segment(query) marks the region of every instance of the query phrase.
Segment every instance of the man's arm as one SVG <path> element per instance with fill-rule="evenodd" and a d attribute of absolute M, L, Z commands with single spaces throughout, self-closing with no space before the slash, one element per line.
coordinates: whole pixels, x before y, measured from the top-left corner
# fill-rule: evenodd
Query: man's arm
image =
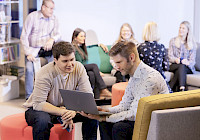
<path fill-rule="evenodd" d="M 132 85 L 131 86 L 129 82 L 129 85 L 126 87 L 129 88 L 129 93 L 128 90 L 127 90 L 122 98 L 122 100 L 118 106 L 113 107 L 108 110 L 113 113 L 116 113 L 106 118 L 106 121 L 111 122 L 118 122 L 124 120 L 130 120 L 134 121 L 137 111 L 138 103 L 141 98 L 146 97 L 151 95 L 160 94 L 164 94 L 169 93 L 169 91 L 166 82 L 159 72 L 157 72 L 157 71 L 150 74 L 149 75 L 144 81 L 141 81 L 141 83 L 138 83 L 140 85 L 136 85 L 137 83 L 132 83 Z M 132 86 L 134 87 L 131 87 Z"/>
<path fill-rule="evenodd" d="M 34 21 L 33 23 L 33 20 L 31 13 L 30 15 L 28 15 L 24 23 L 22 33 L 20 39 L 22 45 L 24 49 L 25 55 L 27 55 L 27 56 L 32 54 L 32 52 L 29 46 L 29 39 L 28 41 L 29 36 L 31 33 L 31 32 L 33 25 Z"/>
<path fill-rule="evenodd" d="M 50 35 L 51 38 L 49 39 L 43 47 L 45 51 L 46 50 L 47 51 L 52 49 L 53 43 L 59 41 L 57 40 L 61 39 L 60 31 L 59 30 L 59 25 L 58 20 L 54 15 L 54 27 Z"/>
<path fill-rule="evenodd" d="M 59 41 L 57 40 L 61 39 L 60 31 L 59 30 L 59 25 L 58 20 L 54 15 L 54 27 L 50 35 L 50 38 L 43 47 L 44 49 L 44 50 L 48 51 L 52 49 L 53 45 L 53 43 Z"/>
<path fill-rule="evenodd" d="M 179 58 L 175 56 L 174 55 L 173 51 L 174 52 L 175 43 L 173 42 L 175 42 L 175 38 L 172 38 L 170 41 L 168 51 L 169 62 L 174 63 L 175 63 L 179 64 L 180 62 L 180 58 Z"/>
<path fill-rule="evenodd" d="M 52 102 L 53 103 L 47 102 L 48 97 L 49 99 L 49 94 L 51 94 L 52 86 L 57 86 L 59 85 L 54 85 L 53 81 L 52 76 L 53 75 L 49 74 L 51 71 L 48 73 L 48 70 L 42 69 L 42 70 L 38 72 L 36 76 L 34 88 L 32 97 L 33 103 L 33 108 L 34 110 L 43 111 L 52 114 L 60 116 L 62 116 L 62 119 L 66 121 L 68 121 L 72 119 L 75 115 L 76 114 L 74 111 L 66 110 L 68 109 L 58 107 L 54 105 L 53 100 L 56 100 L 51 98 Z M 55 96 L 59 93 L 55 94 Z M 53 91 L 56 92 L 58 91 Z M 55 98 L 57 98 L 56 96 Z"/>
<path fill-rule="evenodd" d="M 50 38 L 43 47 L 44 49 L 44 50 L 48 51 L 52 49 L 54 41 L 54 39 L 52 38 Z"/>
<path fill-rule="evenodd" d="M 55 22 L 54 20 L 55 24 L 53 30 L 51 33 L 50 37 L 56 42 L 61 39 L 61 36 L 59 28 L 59 23 L 57 18 L 56 17 L 54 18 Z"/>
<path fill-rule="evenodd" d="M 76 74 L 80 75 L 79 76 L 78 80 L 77 89 L 83 92 L 92 93 L 93 95 L 93 89 L 92 91 L 91 85 L 89 81 L 89 78 L 86 71 L 84 65 L 79 62 L 75 62 L 77 63 L 76 66 Z"/>
<path fill-rule="evenodd" d="M 61 116 L 62 120 L 63 124 L 62 122 L 63 129 L 65 129 L 69 127 L 70 128 L 69 133 L 73 128 L 73 123 L 72 119 L 75 117 L 76 113 L 75 111 L 68 110 L 64 107 L 57 107 L 47 102 L 48 103 L 45 103 L 42 109 L 42 111 L 47 112 L 54 115 Z"/>
<path fill-rule="evenodd" d="M 74 112 L 72 111 L 64 109 L 66 108 L 57 107 L 47 102 L 41 107 L 43 108 L 39 111 L 43 111 L 54 115 L 61 116 L 65 114 L 65 113 L 69 115 L 70 114 Z"/>

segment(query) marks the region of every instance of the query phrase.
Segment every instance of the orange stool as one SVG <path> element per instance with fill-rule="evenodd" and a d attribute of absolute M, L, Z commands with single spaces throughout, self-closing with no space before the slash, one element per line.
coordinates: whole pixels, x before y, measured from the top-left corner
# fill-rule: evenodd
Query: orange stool
<path fill-rule="evenodd" d="M 118 105 L 120 101 L 121 101 L 124 94 L 126 88 L 128 84 L 128 82 L 119 82 L 121 83 L 117 83 L 112 86 L 112 100 L 111 105 L 114 106 Z"/>
<path fill-rule="evenodd" d="M 8 116 L 4 118 L 0 121 L 0 139 L 3 140 L 32 140 L 32 127 L 27 125 L 25 118 L 25 113 L 18 113 L 20 114 L 16 114 Z M 73 129 L 73 131 L 69 133 L 67 130 L 61 128 L 63 127 L 59 125 L 61 124 L 54 124 L 54 127 L 51 128 L 50 139 L 51 140 L 74 140 L 75 129 Z"/>

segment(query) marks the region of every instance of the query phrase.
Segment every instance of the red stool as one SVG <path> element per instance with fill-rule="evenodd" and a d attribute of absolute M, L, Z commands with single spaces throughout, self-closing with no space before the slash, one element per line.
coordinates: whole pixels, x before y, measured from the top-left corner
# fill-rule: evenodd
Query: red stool
<path fill-rule="evenodd" d="M 25 114 L 23 113 L 19 113 L 21 114 L 16 114 L 8 116 L 4 118 L 0 121 L 0 139 L 3 140 L 32 140 L 32 127 L 27 125 L 26 121 L 25 120 Z M 54 124 L 54 127 L 51 128 L 50 139 L 51 140 L 74 140 L 75 129 L 75 127 L 71 133 L 67 132 L 67 130 L 61 128 L 60 124 Z"/>
<path fill-rule="evenodd" d="M 121 83 L 117 83 L 112 86 L 112 103 L 111 101 L 112 106 L 114 106 L 118 105 L 120 101 L 121 101 L 124 94 L 126 88 L 128 84 L 128 82 L 119 82 Z"/>

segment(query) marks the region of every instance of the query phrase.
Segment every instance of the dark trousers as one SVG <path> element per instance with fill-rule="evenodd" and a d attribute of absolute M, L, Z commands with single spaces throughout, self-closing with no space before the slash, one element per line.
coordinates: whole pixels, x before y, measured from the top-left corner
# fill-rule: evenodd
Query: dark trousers
<path fill-rule="evenodd" d="M 182 64 L 172 64 L 170 65 L 170 69 L 169 71 L 174 73 L 174 77 L 172 79 L 169 84 L 171 88 L 175 91 L 176 91 L 176 86 L 181 87 L 181 86 L 185 86 L 186 88 L 186 75 L 188 74 L 192 74 L 192 72 L 186 65 Z"/>
<path fill-rule="evenodd" d="M 49 140 L 50 134 L 50 129 L 55 125 L 53 124 L 58 123 L 57 118 L 57 116 L 48 114 L 47 112 L 32 110 L 34 109 L 30 108 L 25 112 L 25 118 L 28 125 L 33 127 L 33 140 Z M 79 122 L 83 122 L 82 125 L 82 130 L 83 140 L 96 140 L 97 138 L 97 132 L 98 122 L 95 120 L 89 119 L 80 115 L 81 114 L 77 114 L 73 119 L 73 121 L 74 123 Z"/>
<path fill-rule="evenodd" d="M 88 64 L 84 65 L 85 68 L 89 77 L 89 80 L 95 94 L 96 95 L 94 95 L 97 100 L 100 96 L 100 90 L 104 89 L 108 86 L 105 85 L 105 83 L 102 78 L 100 74 L 100 72 L 98 66 L 95 64 Z"/>
<path fill-rule="evenodd" d="M 122 82 L 126 82 L 126 79 L 129 79 L 131 77 L 128 75 L 123 76 L 120 71 L 117 71 L 114 76 L 116 77 L 116 83 Z"/>
<path fill-rule="evenodd" d="M 136 122 L 133 121 L 121 121 L 116 123 L 104 122 L 100 122 L 99 124 L 101 140 L 132 140 L 133 131 L 134 127 L 134 123 Z"/>
<path fill-rule="evenodd" d="M 52 50 L 46 51 L 45 51 L 42 47 L 38 53 L 39 58 L 40 57 L 45 57 L 54 55 L 52 53 Z"/>

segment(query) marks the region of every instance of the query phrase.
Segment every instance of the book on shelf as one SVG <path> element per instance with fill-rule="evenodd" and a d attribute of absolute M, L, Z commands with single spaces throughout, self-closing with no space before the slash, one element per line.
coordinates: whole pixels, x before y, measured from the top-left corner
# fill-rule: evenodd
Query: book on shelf
<path fill-rule="evenodd" d="M 24 72 L 17 72 L 7 71 L 6 73 L 7 75 L 11 75 L 15 76 L 20 77 L 24 75 Z"/>
<path fill-rule="evenodd" d="M 8 61 L 11 61 L 18 60 L 20 56 L 20 52 L 19 45 L 14 45 L 12 46 L 0 47 L 0 63 Z"/>
<path fill-rule="evenodd" d="M 7 50 L 7 48 L 1 48 L 1 52 L 0 50 L 1 54 L 0 53 L 1 58 L 1 62 L 4 62 L 9 60 L 8 57 L 7 53 L 8 55 Z"/>
<path fill-rule="evenodd" d="M 24 67 L 14 66 L 16 65 L 11 65 L 11 66 L 7 68 L 6 73 L 7 75 L 11 75 L 16 76 L 19 78 L 23 76 L 24 74 Z"/>
<path fill-rule="evenodd" d="M 16 56 L 15 56 L 13 47 L 10 47 L 10 50 L 12 58 L 14 61 L 16 58 Z"/>
<path fill-rule="evenodd" d="M 16 57 L 19 58 L 20 56 L 20 50 L 19 45 L 15 45 L 13 46 L 14 52 Z"/>
<path fill-rule="evenodd" d="M 13 65 L 12 65 L 6 69 L 8 70 L 6 71 L 19 73 L 21 72 L 24 72 L 24 67 L 17 66 Z"/>
<path fill-rule="evenodd" d="M 18 72 L 20 73 L 12 72 L 7 71 L 6 74 L 11 76 L 15 76 L 19 79 L 20 78 L 24 75 L 24 72 Z"/>

